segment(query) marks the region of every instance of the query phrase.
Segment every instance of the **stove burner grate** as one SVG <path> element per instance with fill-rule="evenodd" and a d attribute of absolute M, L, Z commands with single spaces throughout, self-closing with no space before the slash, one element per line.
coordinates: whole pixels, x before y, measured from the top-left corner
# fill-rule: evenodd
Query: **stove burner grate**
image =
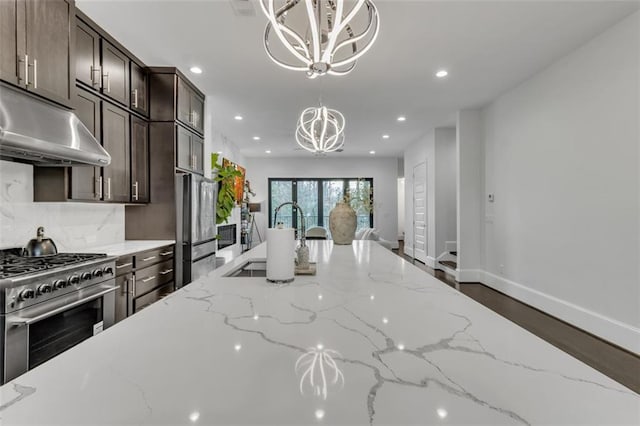
<path fill-rule="evenodd" d="M 55 255 L 39 257 L 24 257 L 19 255 L 19 250 L 12 249 L 0 251 L 0 279 L 13 277 L 26 274 L 39 272 L 46 270 L 60 268 L 78 263 L 101 258 L 106 257 L 106 254 L 68 253 L 60 253 Z"/>

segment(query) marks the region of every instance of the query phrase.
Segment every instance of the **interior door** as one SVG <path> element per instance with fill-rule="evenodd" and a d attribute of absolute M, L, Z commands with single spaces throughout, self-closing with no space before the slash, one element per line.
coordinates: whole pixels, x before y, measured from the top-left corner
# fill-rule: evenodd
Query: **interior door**
<path fill-rule="evenodd" d="M 413 172 L 413 258 L 425 263 L 428 255 L 427 242 L 427 172 L 426 161 L 414 167 Z"/>

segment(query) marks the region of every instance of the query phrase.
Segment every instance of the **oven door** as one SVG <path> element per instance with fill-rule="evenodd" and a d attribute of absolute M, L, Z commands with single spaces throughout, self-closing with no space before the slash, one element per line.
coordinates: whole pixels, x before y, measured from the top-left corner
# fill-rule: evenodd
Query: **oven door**
<path fill-rule="evenodd" d="M 7 382 L 107 328 L 114 324 L 115 308 L 115 280 L 110 280 L 100 284 L 42 303 L 7 316 L 6 321 L 6 337 L 3 384 Z"/>

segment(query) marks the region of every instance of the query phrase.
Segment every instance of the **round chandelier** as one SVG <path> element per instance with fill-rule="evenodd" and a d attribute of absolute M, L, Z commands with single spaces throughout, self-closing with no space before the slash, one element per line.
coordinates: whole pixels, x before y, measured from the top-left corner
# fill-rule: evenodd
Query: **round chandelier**
<path fill-rule="evenodd" d="M 371 0 L 260 0 L 263 11 L 269 20 L 264 33 L 264 46 L 269 57 L 277 64 L 287 69 L 306 72 L 310 79 L 324 74 L 343 75 L 353 70 L 357 59 L 370 49 L 379 33 L 379 19 L 377 9 Z M 286 52 L 273 52 L 273 33 L 286 49 Z M 281 54 L 289 57 L 283 60 Z M 354 4 L 350 9 L 348 4 Z"/>
<path fill-rule="evenodd" d="M 345 118 L 340 112 L 322 106 L 307 108 L 302 112 L 298 121 L 296 132 L 296 141 L 304 149 L 317 154 L 322 154 L 339 150 L 344 144 L 344 136 Z"/>

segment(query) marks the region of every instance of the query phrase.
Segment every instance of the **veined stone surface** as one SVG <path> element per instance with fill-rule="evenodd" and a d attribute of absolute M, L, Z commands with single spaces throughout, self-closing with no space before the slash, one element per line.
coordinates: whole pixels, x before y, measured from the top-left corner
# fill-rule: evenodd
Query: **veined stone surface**
<path fill-rule="evenodd" d="M 297 276 L 292 284 L 282 287 L 269 285 L 264 278 L 224 278 L 226 273 L 252 259 L 265 259 L 265 243 L 233 261 L 0 388 L 0 415 L 3 426 L 19 424 L 56 425 L 296 424 L 328 425 L 475 424 L 598 424 L 640 424 L 640 396 L 429 275 L 372 241 L 357 241 L 347 246 L 335 245 L 330 241 L 308 241 L 312 261 L 317 263 L 317 276 Z"/>

